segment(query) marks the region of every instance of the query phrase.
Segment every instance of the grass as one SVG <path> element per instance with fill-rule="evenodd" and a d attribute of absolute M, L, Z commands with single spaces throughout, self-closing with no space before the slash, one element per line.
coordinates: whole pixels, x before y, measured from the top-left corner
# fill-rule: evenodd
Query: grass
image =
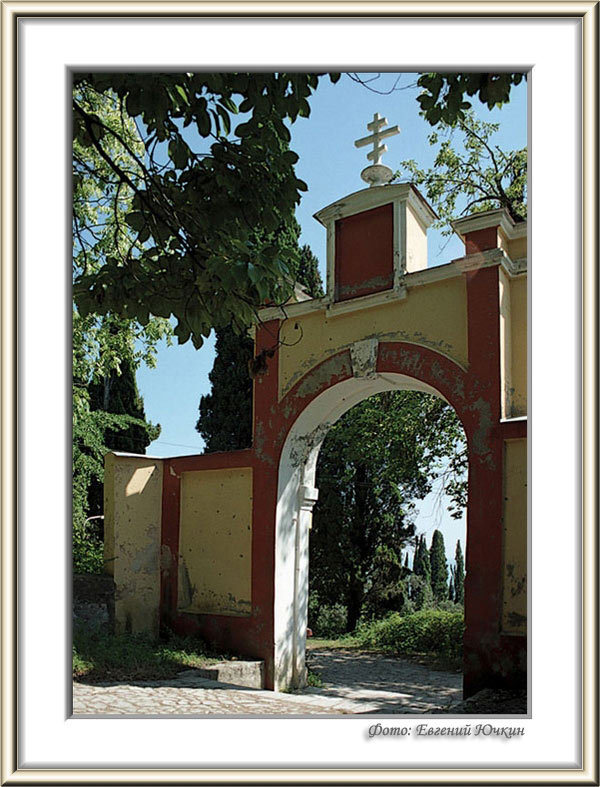
<path fill-rule="evenodd" d="M 134 680 L 152 680 L 167 679 L 173 677 L 186 668 L 199 668 L 221 660 L 225 657 L 210 651 L 204 642 L 196 638 L 172 636 L 168 641 L 155 642 L 145 636 L 124 634 L 116 635 L 101 630 L 92 632 L 75 629 L 73 633 L 73 678 L 89 682 Z"/>
<path fill-rule="evenodd" d="M 325 649 L 360 649 L 360 644 L 358 638 L 353 634 L 347 634 L 337 638 L 326 638 L 312 637 L 306 640 L 306 650 Z"/>
<path fill-rule="evenodd" d="M 307 685 L 313 687 L 322 688 L 324 684 L 322 679 L 318 673 L 314 672 L 309 669 L 307 673 Z"/>

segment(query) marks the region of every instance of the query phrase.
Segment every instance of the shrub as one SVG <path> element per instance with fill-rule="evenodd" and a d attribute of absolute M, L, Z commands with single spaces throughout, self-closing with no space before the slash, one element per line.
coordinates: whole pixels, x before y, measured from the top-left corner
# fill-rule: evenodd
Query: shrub
<path fill-rule="evenodd" d="M 345 606 L 341 604 L 324 605 L 315 610 L 309 620 L 309 626 L 312 630 L 315 637 L 334 639 L 344 634 L 346 630 L 347 611 Z"/>
<path fill-rule="evenodd" d="M 73 522 L 72 550 L 73 568 L 73 573 L 80 574 L 95 574 L 102 573 L 104 569 L 103 540 L 96 531 L 92 523 L 80 515 L 74 515 Z"/>
<path fill-rule="evenodd" d="M 450 611 L 435 609 L 429 609 L 402 616 L 396 612 L 383 619 L 360 627 L 356 633 L 361 645 L 390 653 L 405 654 L 417 654 L 430 653 L 450 659 L 457 659 L 461 656 L 464 627 L 464 616 L 462 610 Z"/>

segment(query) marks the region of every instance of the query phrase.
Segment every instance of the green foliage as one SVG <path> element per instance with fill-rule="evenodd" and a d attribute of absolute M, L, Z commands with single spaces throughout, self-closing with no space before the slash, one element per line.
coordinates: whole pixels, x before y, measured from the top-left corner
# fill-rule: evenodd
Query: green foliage
<path fill-rule="evenodd" d="M 294 273 L 296 281 L 302 285 L 308 295 L 312 298 L 319 298 L 324 295 L 323 282 L 318 267 L 318 260 L 308 245 L 303 245 L 299 251 L 299 261 Z"/>
<path fill-rule="evenodd" d="M 91 521 L 86 520 L 85 512 L 76 511 L 74 506 L 72 541 L 73 572 L 84 574 L 98 574 L 104 571 L 103 541 L 99 534 L 98 530 Z"/>
<path fill-rule="evenodd" d="M 401 655 L 426 654 L 433 654 L 457 661 L 461 657 L 464 629 L 464 618 L 462 610 L 450 611 L 430 609 L 403 616 L 394 612 L 384 619 L 361 626 L 356 633 L 357 639 L 362 646 L 382 651 Z"/>
<path fill-rule="evenodd" d="M 373 614 L 401 605 L 406 596 L 405 571 L 401 563 L 402 549 L 415 532 L 411 517 L 416 500 L 424 498 L 442 467 L 441 459 L 462 448 L 463 430 L 453 410 L 437 397 L 411 392 L 386 392 L 369 398 L 347 412 L 328 432 L 319 455 L 316 480 L 320 493 L 314 512 L 310 543 L 310 593 L 317 593 L 323 604 L 342 603 L 348 610 L 346 631 L 354 629 L 364 609 Z"/>
<path fill-rule="evenodd" d="M 117 680 L 155 680 L 173 677 L 185 667 L 198 668 L 216 660 L 203 641 L 197 638 L 172 636 L 167 642 L 156 642 L 146 636 L 126 634 L 116 635 L 100 630 L 90 631 L 77 627 L 73 633 L 73 677 L 90 681 Z"/>
<path fill-rule="evenodd" d="M 346 632 L 346 625 L 347 611 L 346 607 L 341 604 L 319 604 L 316 592 L 309 597 L 308 622 L 308 626 L 313 632 L 314 636 L 322 638 L 337 638 Z"/>
<path fill-rule="evenodd" d="M 443 534 L 437 528 L 433 534 L 430 552 L 431 570 L 431 587 L 435 600 L 439 602 L 448 599 L 448 571 Z"/>
<path fill-rule="evenodd" d="M 285 302 L 291 291 L 295 253 L 278 242 L 278 233 L 292 222 L 294 208 L 307 186 L 294 175 L 295 153 L 286 148 L 291 136 L 285 123 L 310 114 L 308 99 L 318 84 L 320 74 L 280 73 L 136 73 L 120 74 L 76 74 L 75 80 L 73 133 L 78 144 L 94 150 L 110 168 L 115 198 L 126 187 L 134 194 L 124 220 L 134 234 L 136 245 L 106 256 L 100 271 L 84 271 L 75 282 L 75 295 L 82 314 L 115 312 L 146 325 L 151 315 L 176 318 L 175 333 L 181 343 L 190 339 L 199 348 L 212 329 L 229 326 L 239 334 L 252 322 L 257 309 L 266 301 Z M 136 119 L 138 129 L 143 129 L 143 151 L 133 147 L 93 109 L 79 101 L 78 90 L 113 97 L 121 115 Z M 110 145 L 126 150 L 126 160 L 116 160 Z M 232 119 L 243 112 L 245 121 L 234 127 Z M 265 233 L 257 237 L 255 228 L 260 227 Z M 329 74 L 334 83 L 340 74 Z"/>
<path fill-rule="evenodd" d="M 254 352 L 253 340 L 246 336 L 236 334 L 230 326 L 216 331 L 215 359 L 209 378 L 211 385 L 211 392 L 200 399 L 198 420 L 195 427 L 205 441 L 205 452 L 237 450 L 250 447 L 252 439 L 253 386 L 248 367 Z M 304 246 L 298 253 L 292 273 L 294 280 L 300 284 L 311 297 L 318 297 L 323 294 L 322 282 L 318 268 L 318 261 L 308 246 Z M 300 229 L 295 218 L 282 236 L 288 245 L 297 245 Z"/>
<path fill-rule="evenodd" d="M 322 679 L 319 674 L 312 671 L 308 669 L 307 676 L 307 685 L 313 687 L 321 688 L 324 684 Z"/>
<path fill-rule="evenodd" d="M 434 166 L 429 169 L 421 169 L 414 160 L 403 160 L 398 177 L 408 178 L 416 185 L 423 188 L 427 197 L 440 217 L 434 226 L 442 228 L 443 234 L 451 234 L 450 221 L 464 214 L 502 207 L 506 208 L 515 222 L 527 218 L 527 148 L 505 152 L 491 142 L 500 125 L 478 121 L 470 112 L 454 126 L 440 121 L 440 130 L 432 133 L 429 138 L 430 145 L 438 146 Z"/>
<path fill-rule="evenodd" d="M 432 126 L 442 123 L 452 125 L 465 119 L 466 113 L 472 105 L 465 97 L 477 96 L 480 101 L 488 106 L 490 110 L 509 102 L 511 88 L 521 83 L 525 75 L 521 73 L 479 73 L 475 72 L 459 73 L 439 73 L 422 73 L 416 83 L 424 90 L 417 99 L 421 109 L 421 113 Z"/>
<path fill-rule="evenodd" d="M 250 337 L 237 335 L 228 327 L 217 332 L 215 347 L 216 355 L 209 377 L 211 385 L 211 393 L 201 397 L 199 407 L 199 417 L 195 428 L 205 441 L 205 452 L 237 450 L 249 447 L 252 441 L 252 382 L 248 369 L 248 363 L 253 354 L 253 341 Z"/>
<path fill-rule="evenodd" d="M 140 452 L 158 435 L 158 428 L 146 423 L 140 398 L 135 387 L 135 369 L 142 362 L 155 366 L 157 342 L 171 333 L 168 321 L 152 318 L 145 326 L 112 314 L 101 316 L 90 314 L 84 315 L 74 306 L 72 339 L 73 349 L 73 555 L 74 571 L 82 573 L 97 573 L 103 570 L 101 529 L 96 520 L 88 521 L 88 516 L 101 514 L 101 486 L 103 478 L 103 456 L 111 447 Z M 110 167 L 95 149 L 75 138 L 73 148 L 73 277 L 100 270 L 107 257 L 126 253 L 136 242 L 124 220 L 134 192 L 117 183 Z M 144 151 L 134 123 L 119 113 L 114 96 L 102 96 L 81 86 L 73 93 L 77 101 L 115 131 L 107 147 L 115 161 L 125 165 L 128 149 Z M 112 389 L 112 395 L 104 396 L 107 389 Z"/>
<path fill-rule="evenodd" d="M 422 534 L 418 539 L 413 562 L 413 573 L 418 576 L 424 579 L 427 583 L 431 583 L 431 564 L 429 551 L 424 537 Z"/>

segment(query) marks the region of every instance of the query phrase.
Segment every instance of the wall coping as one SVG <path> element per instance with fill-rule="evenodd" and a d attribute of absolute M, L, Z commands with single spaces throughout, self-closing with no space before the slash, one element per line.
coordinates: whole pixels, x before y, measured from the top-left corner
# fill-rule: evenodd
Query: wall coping
<path fill-rule="evenodd" d="M 509 240 L 526 237 L 528 225 L 527 221 L 519 222 L 515 222 L 505 208 L 500 208 L 474 214 L 452 221 L 451 226 L 463 241 L 467 234 L 480 230 L 497 226 L 503 231 Z"/>
<path fill-rule="evenodd" d="M 411 207 L 426 229 L 439 217 L 413 184 L 405 183 L 366 188 L 350 194 L 336 201 L 316 212 L 313 217 L 326 227 L 336 220 L 361 213 L 390 203 L 399 202 L 407 203 Z"/>
<path fill-rule="evenodd" d="M 399 286 L 382 292 L 367 295 L 340 302 L 334 302 L 329 295 L 305 301 L 285 304 L 284 306 L 268 306 L 259 310 L 260 320 L 264 322 L 277 319 L 285 319 L 326 310 L 327 318 L 352 311 L 370 308 L 394 301 L 400 301 L 406 298 L 411 288 L 458 277 L 471 270 L 500 265 L 511 278 L 525 274 L 527 270 L 526 259 L 514 261 L 499 247 L 455 259 L 442 265 L 404 274 L 399 280 Z"/>

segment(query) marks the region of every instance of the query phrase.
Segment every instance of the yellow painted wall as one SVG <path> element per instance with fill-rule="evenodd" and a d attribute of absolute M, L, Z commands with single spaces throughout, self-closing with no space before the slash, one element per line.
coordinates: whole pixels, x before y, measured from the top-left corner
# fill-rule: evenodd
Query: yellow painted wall
<path fill-rule="evenodd" d="M 510 280 L 511 329 L 512 359 L 511 383 L 512 391 L 512 402 L 511 415 L 515 417 L 527 415 L 527 275 L 521 275 Z"/>
<path fill-rule="evenodd" d="M 513 261 L 527 257 L 527 237 L 515 238 L 510 241 L 500 229 L 498 235 L 500 247 L 504 250 Z"/>
<path fill-rule="evenodd" d="M 505 441 L 505 472 L 504 537 L 502 629 L 504 633 L 526 634 L 527 620 L 527 439 Z"/>
<path fill-rule="evenodd" d="M 153 636 L 158 634 L 160 589 L 160 570 L 159 561 L 160 549 L 163 464 L 161 460 L 142 457 L 119 456 L 111 453 L 105 457 L 105 498 L 104 502 L 105 520 L 105 558 L 107 569 L 113 575 L 116 587 L 115 606 L 115 627 L 117 632 L 147 633 Z"/>
<path fill-rule="evenodd" d="M 179 574 L 179 610 L 184 612 L 242 616 L 251 615 L 252 471 L 251 467 L 183 472 L 181 482 L 180 555 Z"/>
<path fill-rule="evenodd" d="M 282 345 L 280 349 L 279 394 L 281 399 L 305 373 L 324 359 L 350 346 L 356 341 L 375 336 L 381 341 L 401 341 L 414 342 L 439 351 L 466 368 L 468 360 L 467 349 L 467 316 L 466 283 L 462 275 L 409 289 L 405 299 L 379 305 L 373 308 L 328 317 L 324 309 L 293 318 L 283 324 L 280 337 L 291 346 Z M 301 330 L 303 336 L 297 341 Z"/>
<path fill-rule="evenodd" d="M 421 224 L 410 208 L 406 209 L 406 255 L 407 253 L 406 268 L 407 272 L 422 270 L 427 268 L 427 238 L 426 231 Z"/>

